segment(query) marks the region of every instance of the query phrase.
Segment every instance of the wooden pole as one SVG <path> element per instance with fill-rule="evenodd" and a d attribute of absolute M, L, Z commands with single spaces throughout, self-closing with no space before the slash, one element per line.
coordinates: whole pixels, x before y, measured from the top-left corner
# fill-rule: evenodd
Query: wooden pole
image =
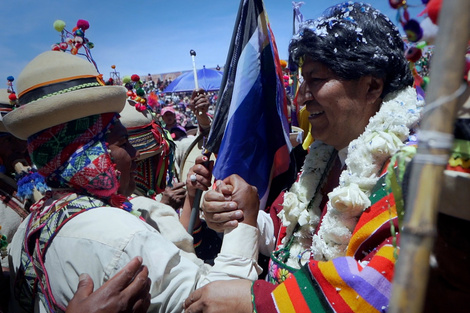
<path fill-rule="evenodd" d="M 396 269 L 393 285 L 389 312 L 395 313 L 402 312 L 418 313 L 423 311 L 429 272 L 429 260 L 434 242 L 440 190 L 443 179 L 443 171 L 450 154 L 450 147 L 442 144 L 447 142 L 451 144 L 454 124 L 457 110 L 457 98 L 449 97 L 442 105 L 424 115 L 420 127 L 420 132 L 423 136 L 418 135 L 419 143 L 412 169 L 404 222 L 401 232 L 401 247 Z M 427 105 L 434 103 L 439 99 L 455 94 L 463 82 L 464 57 L 470 34 L 470 0 L 443 0 L 439 18 L 439 28 L 431 64 L 430 81 L 426 98 Z M 427 137 L 431 140 L 421 141 Z"/>

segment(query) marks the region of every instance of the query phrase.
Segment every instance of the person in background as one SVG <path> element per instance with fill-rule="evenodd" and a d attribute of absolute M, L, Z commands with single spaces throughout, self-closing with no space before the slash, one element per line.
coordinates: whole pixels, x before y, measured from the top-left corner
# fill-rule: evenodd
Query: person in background
<path fill-rule="evenodd" d="M 256 260 L 257 234 L 255 213 L 248 212 L 243 224 L 225 235 L 221 251 L 213 267 L 206 265 L 191 252 L 179 249 L 161 233 L 143 221 L 127 198 L 135 189 L 136 151 L 129 142 L 127 131 L 118 118 L 126 99 L 126 90 L 121 86 L 106 86 L 93 64 L 79 57 L 59 51 L 49 51 L 39 55 L 26 66 L 18 78 L 19 107 L 5 116 L 4 123 L 8 130 L 17 137 L 28 140 L 28 149 L 32 162 L 52 190 L 42 199 L 35 203 L 31 213 L 20 226 L 12 241 L 10 270 L 12 283 L 10 309 L 15 312 L 65 310 L 75 293 L 80 273 L 88 273 L 97 289 L 135 257 L 141 256 L 151 282 L 149 312 L 179 312 L 182 308 L 182 301 L 191 291 L 211 281 L 222 279 L 256 279 L 259 270 Z M 182 225 L 172 232 L 185 231 Z M 245 242 L 240 247 L 237 242 Z"/>
<path fill-rule="evenodd" d="M 174 141 L 178 141 L 182 139 L 187 137 L 187 135 L 186 130 L 182 126 L 178 124 L 176 117 L 176 112 L 173 106 L 165 106 L 161 111 L 161 116 L 164 123 L 164 128 L 169 131 Z"/>
<path fill-rule="evenodd" d="M 267 280 L 252 282 L 244 280 L 213 283 L 195 291 L 185 302 L 185 309 L 192 312 L 209 312 L 216 308 L 218 312 L 270 312 L 384 312 L 389 304 L 394 266 L 399 249 L 398 219 L 394 193 L 385 182 L 390 157 L 404 147 L 412 129 L 418 121 L 422 101 L 418 101 L 408 63 L 404 56 L 404 43 L 396 26 L 383 14 L 369 5 L 361 3 L 346 2 L 328 8 L 321 17 L 303 23 L 289 45 L 290 60 L 301 67 L 305 86 L 304 101 L 315 140 L 309 148 L 299 179 L 273 203 L 271 214 L 277 240 L 276 249 L 271 255 Z M 235 184 L 206 193 L 203 205 L 205 217 L 210 227 L 236 227 L 239 220 L 233 218 L 237 210 L 230 207 L 224 199 L 239 191 Z M 228 177 L 223 183 L 230 184 Z"/>
<path fill-rule="evenodd" d="M 171 140 L 167 139 L 167 135 L 160 125 L 154 120 L 153 116 L 149 110 L 138 110 L 136 107 L 136 102 L 128 98 L 120 117 L 121 122 L 127 129 L 129 136 L 129 141 L 139 153 L 137 163 L 136 178 L 136 195 L 149 197 L 170 206 L 175 210 L 181 210 L 186 193 L 184 182 L 179 182 L 173 174 L 173 168 L 175 160 L 175 149 Z"/>

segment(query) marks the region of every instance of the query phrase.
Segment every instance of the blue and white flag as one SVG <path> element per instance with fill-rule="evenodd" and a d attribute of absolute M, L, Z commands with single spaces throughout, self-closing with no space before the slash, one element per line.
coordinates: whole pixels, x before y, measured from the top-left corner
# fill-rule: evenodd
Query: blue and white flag
<path fill-rule="evenodd" d="M 283 83 L 282 71 L 273 34 L 272 34 L 262 0 L 242 0 L 240 6 L 228 55 L 213 123 L 205 149 L 218 155 L 213 172 L 216 179 L 223 179 L 232 174 L 238 174 L 250 184 L 256 186 L 261 200 L 260 208 L 263 209 L 268 195 L 271 179 L 288 170 L 290 160 L 289 155 L 291 148 L 289 137 L 289 126 L 287 120 L 287 98 Z"/>

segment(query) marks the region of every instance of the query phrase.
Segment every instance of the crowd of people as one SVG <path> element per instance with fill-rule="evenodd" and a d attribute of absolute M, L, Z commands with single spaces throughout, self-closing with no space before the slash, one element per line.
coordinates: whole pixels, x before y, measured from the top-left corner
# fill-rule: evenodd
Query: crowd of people
<path fill-rule="evenodd" d="M 311 144 L 298 146 L 305 150 L 301 171 L 292 178 L 293 184 L 274 199 L 266 211 L 260 210 L 257 189 L 235 174 L 213 183 L 211 162 L 207 156 L 200 155 L 185 177 L 177 177 L 178 159 L 195 137 L 187 132 L 195 127 L 196 135 L 210 130 L 216 95 L 200 90 L 167 99 L 157 110 L 141 110 L 123 86 L 106 85 L 93 64 L 84 58 L 60 51 L 45 51 L 27 64 L 17 80 L 17 99 L 9 98 L 6 89 L 1 92 L 0 155 L 4 170 L 0 173 L 2 260 L 0 311 L 9 312 L 276 312 L 385 312 L 389 309 L 394 270 L 400 248 L 400 202 L 405 191 L 401 186 L 404 167 L 395 168 L 391 158 L 405 148 L 416 144 L 415 135 L 424 101 L 417 93 L 405 52 L 405 45 L 397 28 L 386 16 L 368 4 L 347 2 L 330 7 L 318 18 L 305 21 L 289 44 L 289 61 L 301 69 L 302 81 L 296 100 L 306 113 Z M 189 220 L 198 189 L 205 192 L 193 233 Z M 15 164 L 27 166 L 26 180 L 15 180 Z M 469 140 L 470 134 L 461 135 L 463 141 Z M 462 168 L 470 173 L 470 163 Z M 427 313 L 437 308 L 426 306 Z M 260 258 L 269 258 L 264 265 Z"/>

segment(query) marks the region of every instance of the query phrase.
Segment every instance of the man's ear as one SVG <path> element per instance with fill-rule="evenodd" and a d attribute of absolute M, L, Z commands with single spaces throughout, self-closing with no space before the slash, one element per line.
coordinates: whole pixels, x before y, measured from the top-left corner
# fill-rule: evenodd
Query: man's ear
<path fill-rule="evenodd" d="M 370 80 L 369 85 L 367 96 L 367 100 L 373 103 L 374 103 L 380 98 L 383 91 L 384 85 L 384 80 L 383 78 L 379 78 L 372 76 L 370 76 Z"/>

